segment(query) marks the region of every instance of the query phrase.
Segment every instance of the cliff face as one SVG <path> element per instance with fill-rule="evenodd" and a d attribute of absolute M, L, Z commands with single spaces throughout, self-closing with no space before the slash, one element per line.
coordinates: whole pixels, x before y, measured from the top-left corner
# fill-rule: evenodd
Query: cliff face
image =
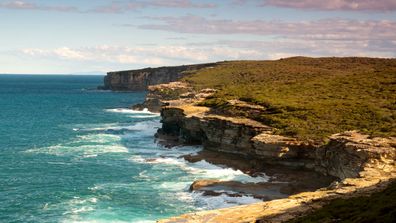
<path fill-rule="evenodd" d="M 373 138 L 355 131 L 349 131 L 332 135 L 327 144 L 319 145 L 284 136 L 276 135 L 273 128 L 247 118 L 221 113 L 214 111 L 207 107 L 197 106 L 199 102 L 210 95 L 205 92 L 212 92 L 206 88 L 203 92 L 196 92 L 184 93 L 176 100 L 167 100 L 161 110 L 161 114 L 163 126 L 159 131 L 159 136 L 163 135 L 176 137 L 181 143 L 190 144 L 203 144 L 205 149 L 245 157 L 248 162 L 255 162 L 310 169 L 322 174 L 337 177 L 339 181 L 313 192 L 304 192 L 282 199 L 236 207 L 195 213 L 158 221 L 162 223 L 189 222 L 281 222 L 296 218 L 319 208 L 326 204 L 333 199 L 367 195 L 384 188 L 396 177 L 396 138 Z M 245 110 L 250 113 L 254 113 L 258 109 L 250 105 L 244 105 L 234 101 L 229 104 L 238 104 L 238 110 Z M 162 85 L 157 87 L 156 92 L 167 92 L 168 85 Z M 189 89 L 184 85 L 178 84 L 184 89 Z"/>
<path fill-rule="evenodd" d="M 301 167 L 342 179 L 359 176 L 362 171 L 368 168 L 387 171 L 387 168 L 393 168 L 396 155 L 395 147 L 396 143 L 396 138 L 373 138 L 355 131 L 350 131 L 332 135 L 327 144 L 320 145 L 309 141 L 302 141 L 295 138 L 278 135 L 274 133 L 275 129 L 254 120 L 241 116 L 225 114 L 197 104 L 213 94 L 216 90 L 210 89 L 205 89 L 198 92 L 182 82 L 174 82 L 150 87 L 149 95 L 159 101 L 155 108 L 161 107 L 162 128 L 158 130 L 159 136 L 172 136 L 183 144 L 196 144 L 203 145 L 206 150 L 237 155 L 264 163 L 295 167 Z M 232 104 L 238 105 L 238 110 L 253 111 L 258 110 L 254 106 L 233 101 Z M 146 106 L 151 110 L 154 110 L 150 106 Z"/>
<path fill-rule="evenodd" d="M 147 109 L 151 112 L 159 113 L 162 106 L 166 104 L 166 101 L 178 99 L 183 93 L 186 93 L 192 90 L 187 84 L 180 82 L 172 82 L 168 84 L 163 84 L 148 86 L 147 91 L 148 89 L 148 94 L 147 94 L 144 102 L 140 104 L 132 105 L 132 109 L 136 110 L 140 110 Z"/>
<path fill-rule="evenodd" d="M 147 86 L 153 85 L 162 84 L 171 82 L 176 81 L 185 76 L 190 72 L 207 67 L 211 67 L 216 65 L 216 63 L 211 63 L 207 64 L 187 65 L 169 67 L 149 68 L 134 70 L 110 72 L 105 76 L 104 81 L 104 85 L 103 89 L 119 91 L 140 91 L 147 90 Z"/>
<path fill-rule="evenodd" d="M 353 177 L 359 177 L 362 171 L 368 168 L 387 171 L 388 168 L 393 168 L 396 153 L 393 147 L 395 143 L 395 139 L 375 138 L 371 138 L 367 135 L 363 135 L 357 132 L 353 131 L 332 135 L 328 144 L 320 146 L 299 141 L 296 139 L 273 134 L 270 127 L 261 124 L 251 120 L 243 118 L 227 117 L 219 115 L 208 114 L 204 109 L 190 105 L 185 106 L 167 106 L 163 108 L 161 113 L 163 126 L 161 130 L 162 133 L 176 135 L 182 143 L 195 144 L 203 144 L 205 149 L 220 152 L 240 155 L 248 158 L 251 157 L 259 160 L 264 163 L 273 164 L 278 164 L 293 167 L 303 167 L 308 169 L 312 169 L 323 174 L 333 176 L 342 179 Z"/>

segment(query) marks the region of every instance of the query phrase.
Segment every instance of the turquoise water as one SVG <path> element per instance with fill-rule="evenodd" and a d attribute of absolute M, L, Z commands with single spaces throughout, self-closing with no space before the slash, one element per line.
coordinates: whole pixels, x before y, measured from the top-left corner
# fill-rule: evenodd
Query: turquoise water
<path fill-rule="evenodd" d="M 102 83 L 103 76 L 88 76 L 0 75 L 0 222 L 151 222 L 158 219 L 192 211 L 225 207 L 258 201 L 249 197 L 235 198 L 223 196 L 213 197 L 205 197 L 198 193 L 188 193 L 188 187 L 194 180 L 203 178 L 232 179 L 247 181 L 263 181 L 265 178 L 252 178 L 239 171 L 215 166 L 203 161 L 192 164 L 185 161 L 179 156 L 197 152 L 201 149 L 197 147 L 183 147 L 168 149 L 156 144 L 153 135 L 160 126 L 159 115 L 147 112 L 138 112 L 122 108 L 143 101 L 146 92 L 128 93 L 118 93 L 93 90 Z"/>

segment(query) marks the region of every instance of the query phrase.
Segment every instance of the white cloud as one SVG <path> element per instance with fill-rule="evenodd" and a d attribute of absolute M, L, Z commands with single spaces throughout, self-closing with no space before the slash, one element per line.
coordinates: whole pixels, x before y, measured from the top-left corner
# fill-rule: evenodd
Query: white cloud
<path fill-rule="evenodd" d="M 316 0 L 261 0 L 261 6 L 270 6 L 291 8 L 302 9 L 332 10 L 357 11 L 396 11 L 396 0 L 328 0 L 324 1 Z"/>
<path fill-rule="evenodd" d="M 234 39 L 234 41 L 224 41 L 207 43 L 216 46 L 224 46 L 228 49 L 241 49 L 267 52 L 259 54 L 269 58 L 274 58 L 274 55 L 298 55 L 321 56 L 357 56 L 361 55 L 370 56 L 391 57 L 396 55 L 396 45 L 393 43 L 396 38 L 396 22 L 387 20 L 369 20 L 363 21 L 348 19 L 326 19 L 310 21 L 298 21 L 294 22 L 282 21 L 250 20 L 230 20 L 208 19 L 203 17 L 190 15 L 179 17 L 158 17 L 150 18 L 157 22 L 151 24 L 139 26 L 141 29 L 164 30 L 179 33 L 189 33 L 203 35 L 223 35 L 223 38 Z M 241 41 L 235 40 L 236 34 L 245 36 L 254 39 L 266 39 L 266 41 Z"/>
<path fill-rule="evenodd" d="M 381 41 L 365 41 L 367 40 L 355 41 L 321 40 L 306 40 L 298 39 L 294 40 L 284 39 L 277 40 L 257 41 L 235 41 L 227 40 L 203 43 L 192 43 L 185 45 L 174 45 L 135 47 L 127 47 L 103 45 L 94 47 L 88 47 L 74 48 L 64 47 L 53 49 L 21 49 L 22 54 L 35 59 L 45 59 L 53 61 L 62 61 L 72 63 L 98 64 L 112 64 L 113 69 L 127 68 L 128 69 L 150 66 L 163 66 L 187 64 L 210 62 L 228 60 L 251 60 L 276 59 L 294 56 L 359 56 L 382 57 L 396 57 L 396 42 L 384 43 Z"/>
<path fill-rule="evenodd" d="M 159 22 L 137 26 L 142 29 L 161 30 L 182 33 L 207 34 L 247 34 L 259 36 L 274 36 L 293 39 L 298 38 L 320 39 L 329 40 L 333 39 L 352 40 L 359 40 L 363 39 L 367 40 L 382 39 L 396 39 L 396 22 L 388 20 L 369 20 L 363 21 L 348 19 L 326 19 L 310 21 L 298 21 L 294 22 L 278 21 L 256 20 L 230 20 L 208 19 L 203 17 L 190 15 L 179 17 L 151 17 L 151 19 Z"/>
<path fill-rule="evenodd" d="M 154 66 L 173 65 L 189 63 L 193 63 L 210 62 L 218 60 L 234 60 L 248 58 L 262 58 L 263 54 L 253 49 L 232 48 L 225 46 L 209 46 L 205 47 L 199 46 L 173 46 L 130 47 L 126 47 L 102 45 L 103 46 L 76 48 L 63 47 L 54 49 L 37 49 L 33 48 L 29 49 L 22 49 L 20 52 L 24 55 L 32 57 L 36 57 L 51 59 L 75 61 L 80 61 L 100 63 L 102 62 L 134 65 L 147 66 Z"/>

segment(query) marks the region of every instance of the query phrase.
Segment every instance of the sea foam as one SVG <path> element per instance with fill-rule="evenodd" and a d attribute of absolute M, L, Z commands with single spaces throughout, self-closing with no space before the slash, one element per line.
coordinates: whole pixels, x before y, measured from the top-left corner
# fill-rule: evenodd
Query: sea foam
<path fill-rule="evenodd" d="M 155 113 L 148 111 L 147 107 L 140 111 L 138 110 L 129 109 L 125 108 L 116 108 L 114 109 L 105 109 L 106 112 L 120 113 L 127 114 L 144 114 L 159 115 L 159 113 Z"/>

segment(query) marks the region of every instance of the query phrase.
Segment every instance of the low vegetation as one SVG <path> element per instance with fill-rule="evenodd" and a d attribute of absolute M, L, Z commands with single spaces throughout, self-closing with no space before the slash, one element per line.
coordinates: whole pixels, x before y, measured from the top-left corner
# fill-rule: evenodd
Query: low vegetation
<path fill-rule="evenodd" d="M 394 182 L 384 191 L 373 194 L 368 197 L 359 197 L 347 199 L 339 199 L 331 201 L 330 203 L 317 211 L 306 216 L 289 222 L 290 223 L 313 223 L 317 222 L 326 223 L 334 222 L 347 223 L 372 223 L 376 222 L 387 223 L 392 223 L 396 221 L 396 182 Z"/>
<path fill-rule="evenodd" d="M 356 58 L 316 58 L 296 57 L 272 61 L 243 61 L 223 62 L 214 67 L 202 69 L 184 79 L 197 89 L 214 88 L 220 90 L 211 98 L 201 104 L 212 108 L 233 109 L 227 100 L 236 99 L 265 107 L 265 111 L 252 118 L 258 121 L 276 128 L 279 134 L 297 137 L 301 139 L 323 141 L 330 135 L 348 130 L 357 130 L 375 136 L 396 136 L 396 59 Z"/>

